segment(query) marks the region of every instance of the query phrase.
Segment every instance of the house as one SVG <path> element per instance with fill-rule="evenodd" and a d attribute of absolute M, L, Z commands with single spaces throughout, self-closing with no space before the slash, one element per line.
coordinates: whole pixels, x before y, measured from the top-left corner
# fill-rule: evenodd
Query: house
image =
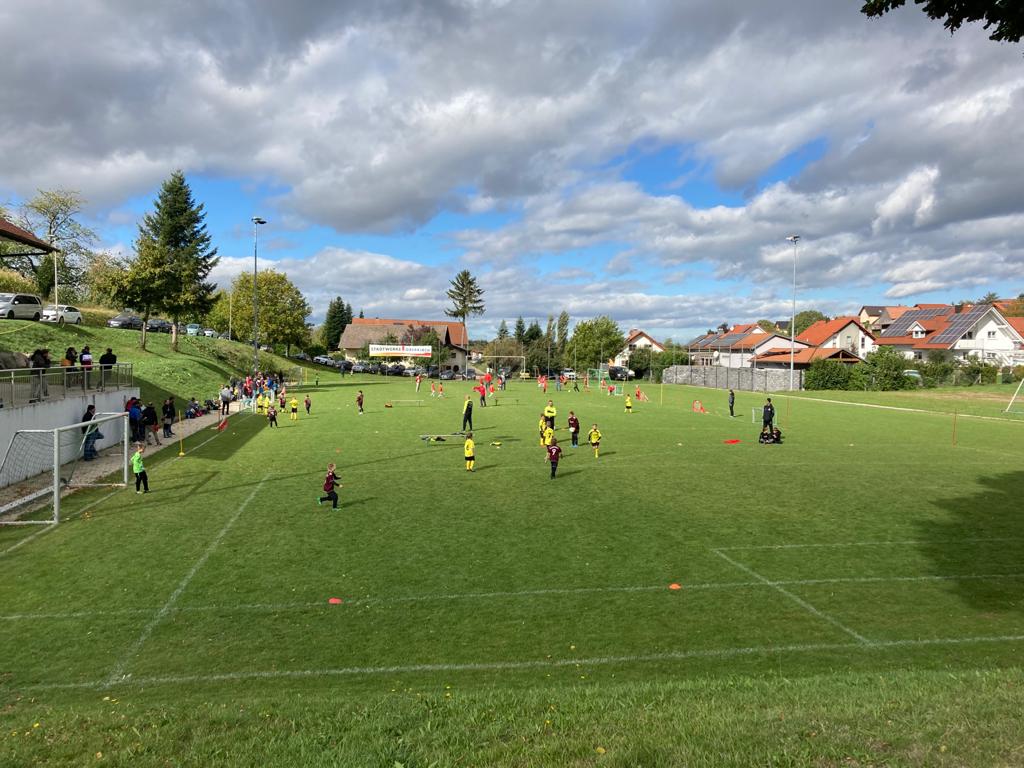
<path fill-rule="evenodd" d="M 792 358 L 789 349 L 775 348 L 759 354 L 752 359 L 753 364 L 758 368 L 788 369 L 791 365 L 795 369 L 807 369 L 815 360 L 835 360 L 845 364 L 852 365 L 863 361 L 860 357 L 844 348 L 805 347 L 800 349 L 793 348 Z"/>
<path fill-rule="evenodd" d="M 441 370 L 453 370 L 460 371 L 465 369 L 468 349 L 468 336 L 465 324 L 458 322 L 427 320 L 379 318 L 355 318 L 345 329 L 340 339 L 339 348 L 344 352 L 347 359 L 358 360 L 365 344 L 380 343 L 389 335 L 401 341 L 411 330 L 425 327 L 434 329 L 440 342 L 442 358 L 440 365 Z"/>
<path fill-rule="evenodd" d="M 827 320 L 821 320 L 814 323 L 796 337 L 798 341 L 802 342 L 809 347 L 815 347 L 831 349 L 840 348 L 845 349 L 862 359 L 875 348 L 875 337 L 861 322 L 858 317 L 846 316 Z"/>
<path fill-rule="evenodd" d="M 623 349 L 614 357 L 613 364 L 620 367 L 628 367 L 630 357 L 636 353 L 645 350 L 651 354 L 664 352 L 664 346 L 640 329 L 631 329 L 627 335 Z M 643 359 L 647 360 L 645 355 Z"/>
<path fill-rule="evenodd" d="M 886 306 L 881 308 L 882 310 L 877 319 L 872 323 L 870 327 L 873 332 L 883 331 L 902 316 L 906 312 L 913 308 L 901 305 L 899 306 Z"/>
<path fill-rule="evenodd" d="M 768 333 L 759 328 L 732 344 L 727 352 L 720 356 L 721 364 L 728 367 L 749 367 L 753 364 L 756 357 L 772 349 L 783 349 L 787 351 L 791 345 L 791 341 L 789 337 L 779 333 Z M 807 346 L 798 340 L 793 345 L 795 349 L 801 349 Z"/>
<path fill-rule="evenodd" d="M 860 308 L 857 317 L 862 326 L 870 330 L 875 326 L 885 309 L 885 306 L 867 305 Z"/>
<path fill-rule="evenodd" d="M 688 356 L 691 366 L 704 366 L 717 364 L 717 356 L 714 350 L 707 346 L 724 334 L 719 333 L 709 332 L 692 339 L 687 345 Z"/>
<path fill-rule="evenodd" d="M 1011 322 L 992 305 L 951 305 L 919 304 L 905 312 L 876 338 L 878 346 L 889 346 L 898 350 L 908 359 L 925 360 L 934 353 L 948 360 L 964 362 L 970 358 L 1001 366 L 1024 363 L 1024 323 Z"/>

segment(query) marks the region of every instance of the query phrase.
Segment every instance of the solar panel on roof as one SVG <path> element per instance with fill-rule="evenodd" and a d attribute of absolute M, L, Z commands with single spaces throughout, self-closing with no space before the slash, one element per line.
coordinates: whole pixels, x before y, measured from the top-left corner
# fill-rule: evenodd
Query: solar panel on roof
<path fill-rule="evenodd" d="M 915 323 L 948 313 L 950 311 L 948 307 L 941 308 L 932 308 L 906 311 L 902 316 L 898 318 L 882 333 L 882 337 L 894 337 L 906 335 L 910 328 Z"/>
<path fill-rule="evenodd" d="M 748 335 L 747 333 L 732 333 L 721 337 L 714 341 L 714 342 L 711 346 L 718 348 L 727 347 L 731 346 L 738 341 Z"/>
<path fill-rule="evenodd" d="M 928 340 L 928 343 L 947 344 L 953 344 L 961 339 L 963 335 L 972 329 L 975 324 L 985 316 L 990 308 L 987 304 L 973 308 L 969 311 L 955 316 L 950 325 L 939 334 Z"/>
<path fill-rule="evenodd" d="M 694 345 L 698 348 L 705 348 L 712 344 L 718 337 L 718 334 L 713 334 L 706 337 L 696 345 Z"/>

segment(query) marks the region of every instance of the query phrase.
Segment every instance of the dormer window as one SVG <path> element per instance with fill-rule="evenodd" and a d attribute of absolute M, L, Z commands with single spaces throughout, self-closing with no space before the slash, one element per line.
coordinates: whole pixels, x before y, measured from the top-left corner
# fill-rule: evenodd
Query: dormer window
<path fill-rule="evenodd" d="M 925 331 L 919 328 L 915 328 L 912 332 L 912 338 L 920 339 L 925 337 Z"/>

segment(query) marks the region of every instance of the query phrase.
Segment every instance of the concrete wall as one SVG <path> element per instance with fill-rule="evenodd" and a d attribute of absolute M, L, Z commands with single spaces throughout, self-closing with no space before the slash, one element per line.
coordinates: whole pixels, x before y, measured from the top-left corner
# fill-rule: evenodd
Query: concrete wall
<path fill-rule="evenodd" d="M 732 389 L 744 391 L 762 391 L 767 392 L 789 390 L 790 374 L 789 370 L 775 369 L 731 368 L 719 366 L 673 366 L 664 370 L 662 376 L 665 383 L 697 386 L 721 389 Z M 799 389 L 803 386 L 803 370 L 795 371 L 794 386 Z"/>
<path fill-rule="evenodd" d="M 0 408 L 0 464 L 6 456 L 14 435 L 19 429 L 51 429 L 79 422 L 89 404 L 95 404 L 97 413 L 121 413 L 124 409 L 124 404 L 130 396 L 139 396 L 138 388 L 108 392 L 97 392 L 86 395 L 72 396 L 58 401 L 44 402 L 13 408 Z M 120 429 L 101 429 L 105 438 L 96 442 L 97 450 L 117 444 L 122 438 Z M 52 460 L 52 454 L 48 461 L 37 467 L 25 477 L 49 470 Z M 2 482 L 14 482 L 22 478 L 3 478 Z"/>

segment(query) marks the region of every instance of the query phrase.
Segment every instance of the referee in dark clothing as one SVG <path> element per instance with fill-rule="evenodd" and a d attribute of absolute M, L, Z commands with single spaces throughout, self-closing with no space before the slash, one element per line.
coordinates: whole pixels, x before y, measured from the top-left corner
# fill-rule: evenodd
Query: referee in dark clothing
<path fill-rule="evenodd" d="M 771 398 L 767 398 L 765 405 L 763 407 L 763 427 L 768 427 L 770 430 L 773 426 L 775 413 L 775 409 L 772 403 Z"/>

